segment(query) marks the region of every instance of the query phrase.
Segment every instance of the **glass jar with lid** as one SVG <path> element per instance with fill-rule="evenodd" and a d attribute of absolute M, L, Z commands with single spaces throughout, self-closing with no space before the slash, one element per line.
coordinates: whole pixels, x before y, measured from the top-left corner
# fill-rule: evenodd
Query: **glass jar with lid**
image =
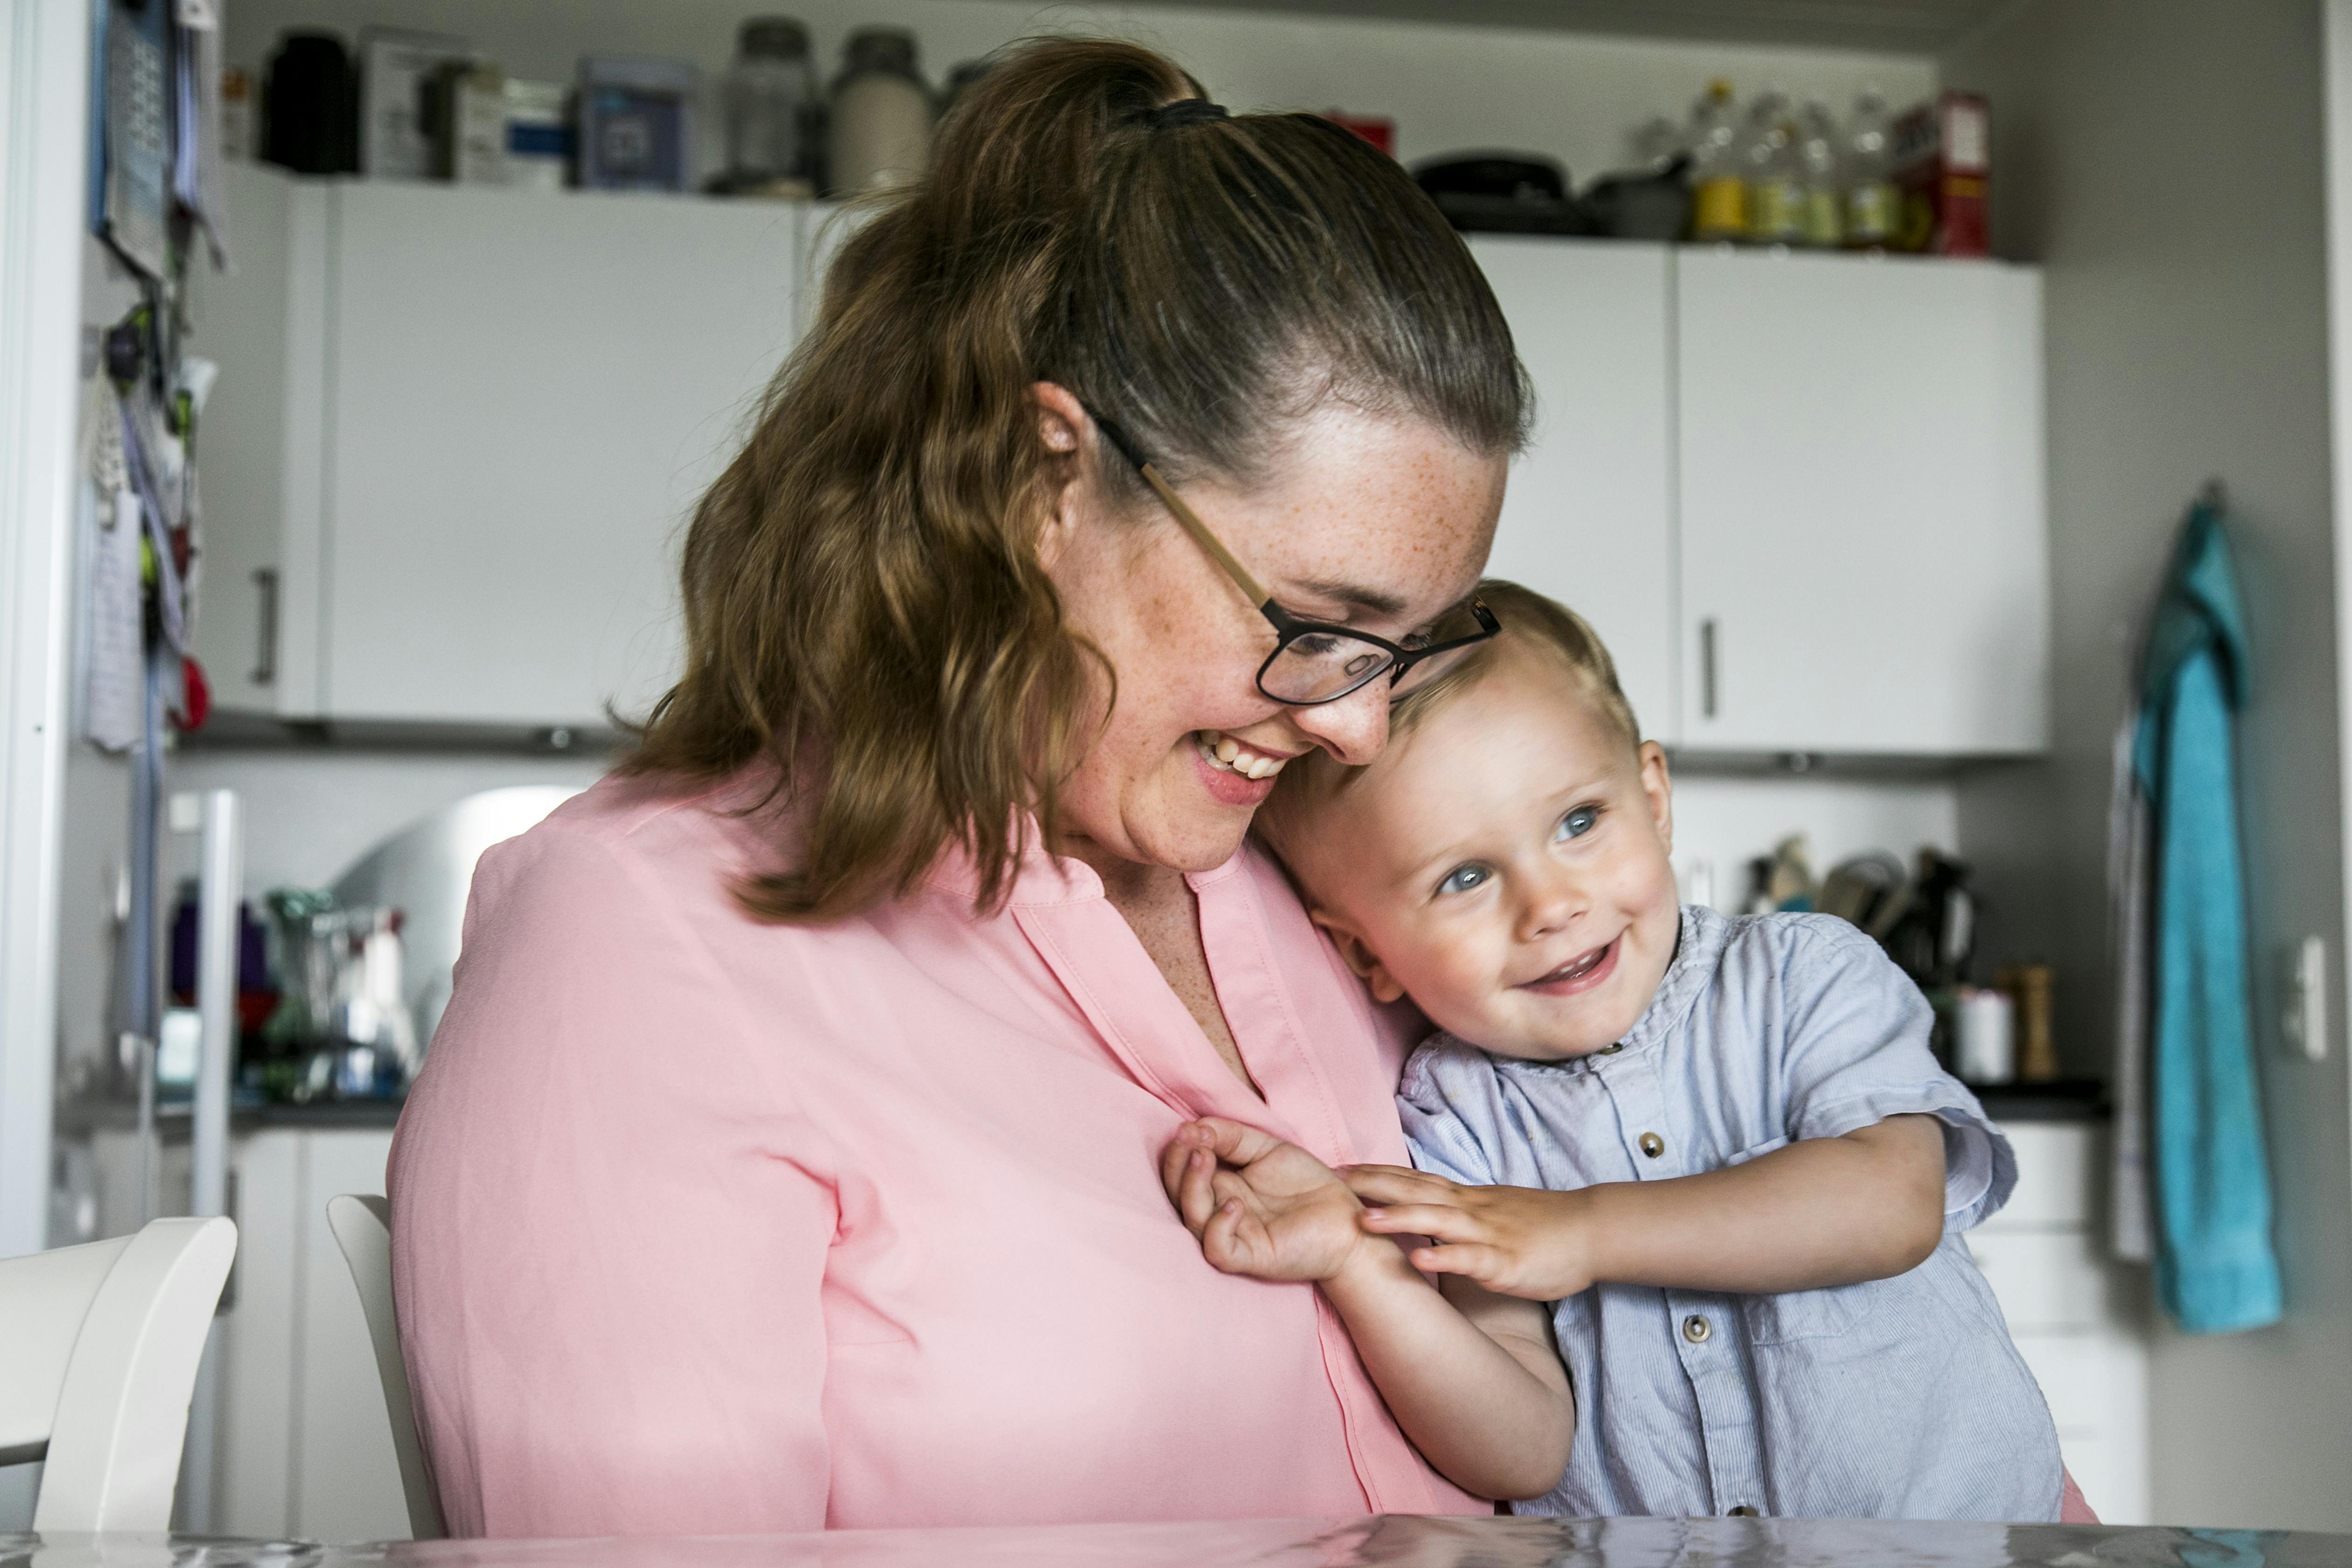
<path fill-rule="evenodd" d="M 796 18 L 767 16 L 746 20 L 740 28 L 737 51 L 723 81 L 727 165 L 724 179 L 726 188 L 739 194 L 808 196 L 814 195 L 814 167 L 810 153 L 816 91 L 806 26 Z"/>
<path fill-rule="evenodd" d="M 832 87 L 828 193 L 849 196 L 919 176 L 927 163 L 933 120 L 932 96 L 918 72 L 915 37 L 905 28 L 870 25 L 856 29 L 847 40 L 844 70 Z"/>

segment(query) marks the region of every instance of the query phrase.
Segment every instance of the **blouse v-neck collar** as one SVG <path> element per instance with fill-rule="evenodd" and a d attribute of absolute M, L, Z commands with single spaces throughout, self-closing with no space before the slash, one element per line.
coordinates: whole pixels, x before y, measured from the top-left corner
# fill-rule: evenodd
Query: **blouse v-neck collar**
<path fill-rule="evenodd" d="M 1215 995 L 1249 1072 L 1265 1094 L 1263 1100 L 1234 1073 L 1105 892 L 1099 876 L 1084 862 L 1045 851 L 1031 832 L 1004 901 L 1003 917 L 1013 921 L 1137 1082 L 1185 1116 L 1214 1115 L 1242 1121 L 1314 1148 L 1344 1148 L 1348 1142 L 1317 1068 L 1302 1047 L 1297 1006 L 1276 957 L 1247 845 L 1224 864 L 1205 871 L 1186 873 Z M 925 879 L 935 891 L 969 900 L 977 894 L 979 876 L 967 850 L 951 849 Z"/>

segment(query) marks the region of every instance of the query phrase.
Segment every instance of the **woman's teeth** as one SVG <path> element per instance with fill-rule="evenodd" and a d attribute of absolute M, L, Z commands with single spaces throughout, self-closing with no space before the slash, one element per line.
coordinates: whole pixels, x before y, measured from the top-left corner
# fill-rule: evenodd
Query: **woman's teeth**
<path fill-rule="evenodd" d="M 1278 772 L 1288 759 L 1269 757 L 1253 752 L 1226 735 L 1210 731 L 1196 731 L 1194 737 L 1196 747 L 1203 758 L 1219 770 L 1238 773 L 1253 780 L 1269 778 Z"/>

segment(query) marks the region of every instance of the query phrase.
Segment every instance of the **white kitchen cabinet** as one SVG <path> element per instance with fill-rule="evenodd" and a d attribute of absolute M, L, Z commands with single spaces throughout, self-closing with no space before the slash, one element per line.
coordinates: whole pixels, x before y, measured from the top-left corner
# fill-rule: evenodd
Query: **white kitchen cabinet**
<path fill-rule="evenodd" d="M 382 1194 L 392 1135 L 389 1128 L 268 1128 L 232 1140 L 240 1243 L 234 1299 L 223 1317 L 222 1378 L 213 1516 L 215 1530 L 234 1534 L 331 1541 L 405 1539 L 409 1530 L 386 1408 L 360 1300 L 324 1214 L 328 1199 L 343 1193 Z"/>
<path fill-rule="evenodd" d="M 1488 570 L 1566 603 L 1593 624 L 1613 656 L 1622 687 L 1648 738 L 1676 742 L 1672 469 L 1672 406 L 1669 358 L 1672 254 L 1665 246 L 1480 235 L 1469 243 L 1506 314 L 1537 395 L 1537 422 L 1528 448 L 1515 464 Z"/>
<path fill-rule="evenodd" d="M 196 279 L 192 347 L 223 366 L 199 433 L 207 541 L 197 645 L 222 709 L 289 719 L 579 728 L 645 709 L 677 670 L 676 545 L 695 500 L 739 445 L 747 415 L 814 309 L 819 264 L 848 232 L 834 207 L 299 178 L 243 164 L 226 171 L 238 273 Z M 1576 606 L 1607 639 L 1645 731 L 1690 752 L 1959 755 L 2031 752 L 2044 745 L 2048 642 L 2037 275 L 2004 265 L 1735 253 L 1499 235 L 1474 239 L 1537 386 L 1538 426 L 1514 474 L 1490 566 Z"/>
<path fill-rule="evenodd" d="M 197 645 L 223 707 L 298 718 L 539 726 L 599 726 L 607 702 L 638 712 L 667 684 L 677 666 L 675 543 L 696 499 L 738 447 L 745 420 L 796 335 L 806 212 L 803 206 L 373 182 L 304 181 L 259 166 L 231 166 L 228 195 L 239 272 L 203 280 L 192 348 L 223 365 L 199 437 L 206 508 L 206 583 Z"/>
<path fill-rule="evenodd" d="M 1675 257 L 1682 738 L 1694 750 L 1948 755 L 2030 753 L 2046 746 L 2049 640 L 2039 274 L 2007 264 L 1685 250 Z"/>
<path fill-rule="evenodd" d="M 2145 1275 L 2115 1264 L 2105 1253 L 2099 1174 L 2104 1166 L 2105 1128 L 2080 1122 L 2015 1121 L 2003 1126 L 2018 1159 L 2018 1184 L 2005 1208 L 1967 1237 L 1969 1250 L 1999 1300 L 2018 1349 L 2042 1388 L 2067 1465 L 2094 1510 L 2107 1523 L 2146 1523 L 2150 1518 L 2147 1338 L 2140 1300 Z"/>
<path fill-rule="evenodd" d="M 341 1193 L 383 1194 L 392 1128 L 339 1121 L 330 1110 L 326 1125 L 300 1125 L 298 1111 L 233 1131 L 229 1149 L 229 1210 L 239 1229 L 237 1253 L 221 1304 L 210 1527 L 215 1532 L 264 1538 L 346 1541 L 406 1538 L 409 1531 L 385 1405 L 357 1290 L 326 1220 L 327 1200 Z M 150 1213 L 184 1215 L 190 1198 L 190 1145 L 185 1114 L 165 1118 L 152 1174 L 152 1208 L 142 1190 L 149 1164 L 126 1113 L 67 1139 L 84 1149 L 94 1239 L 133 1233 Z"/>

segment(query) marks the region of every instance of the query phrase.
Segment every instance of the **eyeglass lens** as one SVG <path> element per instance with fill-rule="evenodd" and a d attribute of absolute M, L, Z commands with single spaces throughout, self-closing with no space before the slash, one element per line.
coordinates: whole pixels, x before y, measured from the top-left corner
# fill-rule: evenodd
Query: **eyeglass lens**
<path fill-rule="evenodd" d="M 1386 673 L 1396 660 L 1386 647 L 1342 633 L 1317 630 L 1293 638 L 1280 649 L 1260 675 L 1261 689 L 1279 701 L 1311 703 L 1332 700 Z M 1409 642 L 1407 647 L 1433 646 L 1478 636 L 1483 628 L 1466 606 L 1452 612 Z M 1420 686 L 1451 666 L 1467 649 L 1456 649 L 1415 662 L 1394 685 L 1398 695 Z"/>

